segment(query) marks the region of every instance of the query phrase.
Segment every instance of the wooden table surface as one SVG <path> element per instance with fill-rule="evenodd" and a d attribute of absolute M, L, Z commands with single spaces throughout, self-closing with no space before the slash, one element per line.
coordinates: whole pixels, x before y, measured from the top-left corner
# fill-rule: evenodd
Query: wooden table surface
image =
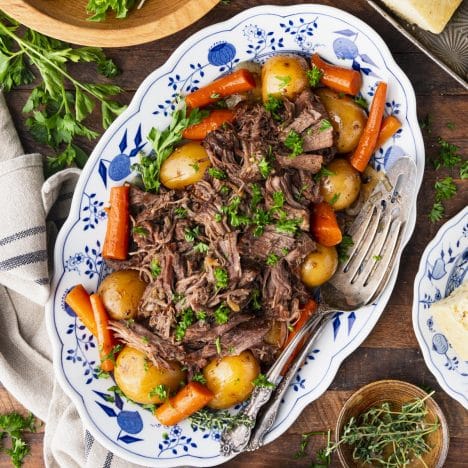
<path fill-rule="evenodd" d="M 434 389 L 436 393 L 435 397 L 447 417 L 451 434 L 449 455 L 445 466 L 449 468 L 467 466 L 468 442 L 468 412 L 457 402 L 443 392 L 426 366 L 413 330 L 411 317 L 413 282 L 423 250 L 442 224 L 461 210 L 467 203 L 467 183 L 461 181 L 453 174 L 459 189 L 455 198 L 446 203 L 446 215 L 440 223 L 431 224 L 427 217 L 433 202 L 433 186 L 436 178 L 450 174 L 446 170 L 435 171 L 430 163 L 438 151 L 437 140 L 440 136 L 459 146 L 463 155 L 467 154 L 468 92 L 400 34 L 363 1 L 336 0 L 319 2 L 341 8 L 361 18 L 378 32 L 388 45 L 397 62 L 408 76 L 416 91 L 419 120 L 431 113 L 433 122 L 431 132 L 424 132 L 426 151 L 426 166 L 423 183 L 418 198 L 418 218 L 414 235 L 404 251 L 398 279 L 392 296 L 378 324 L 361 346 L 345 360 L 328 390 L 317 400 L 308 406 L 288 431 L 273 443 L 253 453 L 246 453 L 225 464 L 226 467 L 251 467 L 310 466 L 309 460 L 294 460 L 292 456 L 299 444 L 300 434 L 306 431 L 333 428 L 341 407 L 349 396 L 361 386 L 380 379 L 399 379 Z M 233 0 L 226 5 L 221 3 L 197 23 L 173 36 L 145 45 L 124 49 L 109 49 L 108 53 L 119 65 L 123 72 L 116 81 L 128 91 L 123 99 L 130 101 L 135 90 L 148 73 L 160 66 L 181 42 L 201 28 L 229 18 L 247 8 L 260 4 L 289 4 L 293 2 L 265 0 Z M 21 109 L 28 94 L 26 89 L 11 91 L 7 99 L 26 151 L 35 152 L 38 148 L 24 127 Z M 43 466 L 42 455 L 43 429 L 26 437 L 33 449 L 24 466 L 38 468 Z M 26 412 L 0 384 L 0 414 L 16 409 Z M 7 456 L 0 454 L 0 467 L 10 466 Z M 313 449 L 323 445 L 323 441 L 315 440 L 312 445 Z M 456 124 L 452 130 L 446 126 L 449 122 Z M 331 466 L 340 466 L 335 458 Z"/>

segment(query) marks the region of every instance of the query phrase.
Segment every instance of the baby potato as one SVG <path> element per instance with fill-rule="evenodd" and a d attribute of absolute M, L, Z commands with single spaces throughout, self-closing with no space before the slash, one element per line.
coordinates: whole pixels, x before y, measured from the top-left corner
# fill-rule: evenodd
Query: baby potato
<path fill-rule="evenodd" d="M 347 159 L 335 159 L 325 167 L 334 174 L 320 178 L 320 191 L 325 201 L 331 203 L 335 211 L 343 210 L 348 207 L 358 198 L 361 186 L 361 180 L 359 172 L 351 166 Z"/>
<path fill-rule="evenodd" d="M 215 395 L 208 405 L 210 407 L 216 409 L 224 409 L 243 401 L 249 396 L 254 387 L 252 382 L 258 375 L 260 371 L 260 367 L 258 362 L 251 351 L 247 350 L 236 356 L 227 356 L 221 359 L 215 358 L 203 369 L 203 373 L 207 382 L 206 385 Z"/>
<path fill-rule="evenodd" d="M 98 293 L 101 297 L 105 307 L 110 317 L 115 320 L 124 320 L 132 318 L 136 315 L 139 303 L 147 285 L 144 281 L 140 279 L 139 274 L 136 270 L 120 270 L 110 274 L 103 280 L 98 289 Z"/>
<path fill-rule="evenodd" d="M 328 281 L 334 274 L 338 265 L 338 255 L 335 247 L 326 247 L 317 243 L 316 248 L 317 250 L 309 254 L 304 261 L 301 267 L 301 278 L 304 283 L 305 284 L 310 287 L 316 287 L 321 285 Z"/>
<path fill-rule="evenodd" d="M 169 393 L 179 390 L 181 382 L 183 383 L 186 377 L 180 366 L 177 362 L 170 362 L 170 369 L 159 368 L 154 366 L 144 353 L 127 345 L 122 350 L 117 357 L 114 372 L 114 377 L 118 386 L 127 397 L 138 403 L 145 404 L 158 404 L 164 401 L 152 391 L 159 385 L 164 385 Z"/>
<path fill-rule="evenodd" d="M 338 153 L 347 153 L 353 151 L 356 147 L 367 121 L 367 116 L 365 110 L 357 104 L 351 97 L 337 93 L 327 88 L 321 88 L 316 91 L 329 115 L 336 134 L 335 145 Z"/>
<path fill-rule="evenodd" d="M 160 180 L 168 189 L 182 189 L 192 184 L 199 182 L 203 177 L 206 169 L 211 165 L 207 154 L 200 142 L 189 142 L 177 148 L 164 162 L 161 167 L 160 174 Z"/>
<path fill-rule="evenodd" d="M 287 97 L 292 97 L 299 93 L 308 86 L 308 82 L 306 73 L 307 67 L 307 63 L 303 58 L 296 56 L 277 55 L 272 57 L 266 61 L 262 68 L 262 98 L 265 103 L 271 95 L 276 96 L 283 95 Z"/>

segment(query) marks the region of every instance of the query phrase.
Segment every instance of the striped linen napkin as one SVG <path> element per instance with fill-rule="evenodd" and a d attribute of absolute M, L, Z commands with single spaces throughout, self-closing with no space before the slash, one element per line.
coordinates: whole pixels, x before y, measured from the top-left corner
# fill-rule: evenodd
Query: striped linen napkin
<path fill-rule="evenodd" d="M 2 203 L 0 229 L 0 380 L 7 390 L 24 406 L 45 422 L 44 453 L 44 465 L 50 468 L 131 468 L 137 466 L 124 461 L 102 447 L 82 425 L 80 418 L 74 406 L 56 382 L 53 373 L 51 348 L 45 325 L 43 304 L 47 301 L 50 291 L 49 281 L 53 244 L 57 230 L 68 214 L 74 187 L 80 173 L 79 169 L 69 169 L 56 174 L 44 182 L 42 156 L 38 154 L 24 154 L 5 102 L 3 95 L 0 90 L 0 199 Z"/>

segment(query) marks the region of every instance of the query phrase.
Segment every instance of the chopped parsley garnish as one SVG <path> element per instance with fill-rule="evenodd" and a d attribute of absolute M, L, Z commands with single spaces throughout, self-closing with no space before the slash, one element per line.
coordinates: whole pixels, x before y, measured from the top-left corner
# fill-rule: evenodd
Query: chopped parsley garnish
<path fill-rule="evenodd" d="M 202 311 L 197 311 L 195 315 L 196 315 L 197 320 L 201 321 L 205 321 L 207 317 L 207 313 L 205 311 L 201 310 Z"/>
<path fill-rule="evenodd" d="M 220 267 L 216 267 L 213 272 L 214 277 L 216 282 L 215 285 L 217 290 L 227 288 L 229 285 L 229 277 L 228 273 L 226 269 Z"/>
<path fill-rule="evenodd" d="M 230 189 L 227 185 L 223 185 L 220 187 L 220 191 L 221 195 L 228 195 L 230 193 Z"/>
<path fill-rule="evenodd" d="M 214 316 L 216 324 L 221 325 L 227 323 L 229 319 L 230 310 L 229 307 L 224 304 L 221 304 L 214 312 Z"/>
<path fill-rule="evenodd" d="M 282 216 L 277 222 L 275 226 L 276 230 L 279 232 L 290 234 L 296 234 L 297 231 L 302 223 L 302 219 L 298 218 L 293 219 L 289 219 L 284 216 Z"/>
<path fill-rule="evenodd" d="M 199 373 L 195 373 L 192 377 L 192 381 L 198 382 L 202 384 L 206 384 L 207 382 L 206 378 L 204 376 L 201 372 L 197 372 Z"/>
<path fill-rule="evenodd" d="M 464 161 L 460 167 L 459 173 L 462 180 L 464 180 L 468 178 L 468 161 Z"/>
<path fill-rule="evenodd" d="M 460 153 L 459 154 L 460 147 L 448 142 L 439 136 L 438 142 L 439 146 L 438 158 L 433 161 L 435 169 L 439 169 L 440 167 L 451 168 L 455 166 L 462 161 L 462 157 Z"/>
<path fill-rule="evenodd" d="M 455 123 L 453 122 L 447 122 L 446 127 L 451 130 L 454 130 L 456 127 Z"/>
<path fill-rule="evenodd" d="M 343 235 L 341 243 L 337 245 L 338 258 L 340 262 L 345 262 L 349 257 L 348 253 L 348 249 L 354 245 L 354 243 L 351 236 L 347 235 Z"/>
<path fill-rule="evenodd" d="M 218 93 L 212 93 L 210 96 L 211 99 L 217 99 L 221 98 L 221 95 Z"/>
<path fill-rule="evenodd" d="M 262 157 L 258 164 L 258 166 L 260 173 L 264 179 L 267 179 L 272 170 L 272 167 L 270 162 L 264 157 Z"/>
<path fill-rule="evenodd" d="M 261 373 L 259 373 L 257 377 L 252 381 L 252 384 L 257 387 L 270 388 L 272 389 L 275 388 L 275 384 L 269 381 L 265 375 Z"/>
<path fill-rule="evenodd" d="M 326 119 L 323 119 L 320 124 L 319 131 L 322 132 L 328 129 L 332 128 L 332 125 L 330 121 Z"/>
<path fill-rule="evenodd" d="M 153 258 L 150 264 L 150 268 L 151 274 L 153 277 L 154 278 L 158 277 L 161 273 L 162 269 L 160 264 L 158 260 L 154 258 Z"/>
<path fill-rule="evenodd" d="M 219 168 L 211 167 L 209 168 L 208 169 L 208 174 L 214 178 L 219 179 L 217 180 L 222 180 L 226 179 L 227 176 L 225 172 Z"/>
<path fill-rule="evenodd" d="M 146 336 L 141 336 L 141 340 L 144 344 L 148 344 L 149 342 L 149 338 Z"/>
<path fill-rule="evenodd" d="M 257 208 L 254 212 L 252 217 L 253 231 L 254 236 L 258 237 L 262 235 L 266 226 L 271 223 L 272 219 L 271 218 L 270 212 Z"/>
<path fill-rule="evenodd" d="M 279 121 L 281 120 L 281 117 L 278 112 L 284 107 L 284 103 L 282 99 L 273 95 L 269 94 L 267 100 L 264 104 L 265 109 L 270 112 L 274 120 Z"/>
<path fill-rule="evenodd" d="M 291 154 L 289 156 L 293 158 L 303 153 L 303 139 L 295 130 L 291 130 L 285 139 L 284 144 L 287 148 L 291 150 Z"/>
<path fill-rule="evenodd" d="M 203 242 L 197 242 L 194 246 L 193 250 L 198 253 L 204 253 L 208 252 L 209 248 L 209 245 Z"/>
<path fill-rule="evenodd" d="M 291 83 L 292 79 L 290 75 L 280 76 L 276 75 L 275 77 L 278 81 L 281 88 L 285 88 Z"/>
<path fill-rule="evenodd" d="M 329 203 L 333 206 L 339 199 L 341 195 L 340 193 L 335 193 Z"/>
<path fill-rule="evenodd" d="M 190 164 L 190 168 L 191 166 L 194 170 L 194 172 L 198 172 L 200 168 L 199 164 L 197 163 L 192 163 L 194 164 Z"/>
<path fill-rule="evenodd" d="M 361 95 L 359 95 L 355 97 L 354 100 L 359 106 L 363 108 L 367 111 L 368 109 L 368 103 L 366 99 Z"/>
<path fill-rule="evenodd" d="M 176 341 L 180 341 L 184 338 L 186 331 L 196 320 L 195 315 L 193 309 L 189 307 L 182 311 L 176 326 L 174 334 Z"/>
<path fill-rule="evenodd" d="M 266 260 L 266 264 L 269 266 L 273 266 L 277 264 L 280 259 L 281 258 L 277 255 L 273 253 L 271 253 L 267 256 Z"/>
<path fill-rule="evenodd" d="M 228 205 L 221 207 L 221 212 L 227 215 L 230 223 L 233 227 L 237 227 L 243 225 L 249 225 L 249 218 L 245 215 L 239 213 L 239 208 L 242 201 L 241 196 L 235 195 L 232 199 Z"/>
<path fill-rule="evenodd" d="M 373 260 L 377 262 L 382 260 L 382 256 L 380 255 L 374 255 L 372 258 Z"/>
<path fill-rule="evenodd" d="M 221 222 L 222 220 L 222 214 L 220 213 L 216 213 L 214 216 L 215 221 L 217 222 Z"/>
<path fill-rule="evenodd" d="M 184 234 L 185 240 L 188 242 L 194 242 L 194 241 L 200 234 L 200 226 L 197 226 L 193 228 L 192 229 L 188 228 L 185 229 Z"/>
<path fill-rule="evenodd" d="M 276 211 L 281 209 L 284 205 L 285 201 L 285 196 L 283 192 L 281 191 L 275 191 L 272 196 L 273 200 L 273 204 L 271 208 L 272 211 Z"/>
<path fill-rule="evenodd" d="M 222 351 L 221 346 L 220 337 L 218 336 L 215 341 L 216 350 L 218 355 L 220 355 Z"/>
<path fill-rule="evenodd" d="M 439 221 L 443 216 L 444 212 L 444 208 L 441 202 L 451 198 L 456 194 L 457 188 L 454 182 L 452 177 L 447 177 L 441 180 L 437 180 L 434 186 L 435 190 L 435 201 L 430 213 L 429 216 L 430 221 L 433 222 Z"/>
<path fill-rule="evenodd" d="M 148 230 L 145 228 L 141 226 L 133 226 L 132 231 L 132 233 L 145 237 L 149 234 Z"/>
<path fill-rule="evenodd" d="M 261 188 L 258 184 L 254 183 L 252 184 L 251 185 L 252 194 L 251 205 L 252 209 L 255 209 L 257 205 L 261 202 L 263 198 Z"/>
<path fill-rule="evenodd" d="M 311 69 L 310 68 L 307 72 L 307 76 L 309 83 L 310 87 L 316 87 L 318 86 L 323 75 L 323 72 L 314 64 Z"/>
<path fill-rule="evenodd" d="M 160 384 L 155 387 L 149 392 L 148 397 L 151 398 L 155 396 L 159 398 L 160 400 L 164 401 L 168 399 L 169 397 L 169 391 L 166 385 L 162 384 Z"/>
<path fill-rule="evenodd" d="M 36 432 L 35 419 L 32 413 L 25 417 L 15 411 L 10 413 L 0 415 L 0 452 L 3 451 L 11 458 L 12 465 L 18 468 L 22 466 L 24 458 L 30 453 L 30 447 L 23 439 L 23 432 Z M 3 444 L 3 439 L 8 436 L 11 438 L 11 448 L 6 448 Z"/>
<path fill-rule="evenodd" d="M 178 207 L 174 209 L 174 214 L 179 218 L 186 218 L 188 213 L 188 211 L 186 208 L 180 207 Z"/>
<path fill-rule="evenodd" d="M 420 122 L 419 121 L 421 129 L 425 130 L 429 133 L 433 132 L 432 131 L 432 115 L 428 113 Z"/>

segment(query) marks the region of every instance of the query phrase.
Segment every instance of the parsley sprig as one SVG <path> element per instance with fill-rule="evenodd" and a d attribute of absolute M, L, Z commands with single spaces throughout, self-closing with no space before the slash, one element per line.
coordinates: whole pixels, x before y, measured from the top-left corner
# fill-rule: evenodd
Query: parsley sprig
<path fill-rule="evenodd" d="M 435 193 L 435 201 L 429 214 L 429 218 L 431 222 L 436 222 L 442 219 L 445 211 L 442 201 L 447 200 L 451 198 L 456 194 L 457 188 L 454 182 L 452 177 L 449 176 L 441 180 L 437 180 L 434 185 Z"/>
<path fill-rule="evenodd" d="M 8 92 L 12 89 L 32 82 L 38 74 L 39 83 L 30 93 L 22 112 L 29 115 L 26 125 L 35 140 L 52 148 L 57 155 L 48 158 L 49 170 L 56 170 L 75 163 L 82 168 L 88 156 L 77 143 L 77 139 L 94 140 L 99 134 L 84 123 L 94 111 L 96 104 L 100 104 L 103 128 L 107 128 L 125 107 L 110 98 L 122 92 L 121 87 L 111 84 L 84 83 L 74 77 L 68 69 L 69 63 L 95 63 L 100 73 L 107 77 L 114 77 L 119 71 L 112 61 L 107 59 L 101 48 L 81 47 L 73 48 L 64 42 L 50 38 L 27 28 L 21 30 L 19 23 L 0 12 L 0 81 L 4 91 Z"/>
<path fill-rule="evenodd" d="M 288 134 L 284 142 L 284 144 L 287 148 L 291 150 L 290 157 L 293 158 L 303 153 L 303 139 L 295 130 L 291 130 Z"/>
<path fill-rule="evenodd" d="M 18 468 L 22 466 L 24 458 L 30 453 L 30 446 L 24 441 L 23 436 L 24 432 L 36 432 L 34 415 L 30 414 L 26 417 L 16 412 L 6 414 L 0 415 L 0 452 L 4 452 L 10 456 L 13 466 Z M 11 437 L 11 448 L 6 448 L 2 441 L 8 437 Z"/>
<path fill-rule="evenodd" d="M 311 69 L 310 69 L 306 72 L 309 83 L 311 87 L 316 87 L 318 86 L 323 75 L 323 72 L 314 64 Z"/>
<path fill-rule="evenodd" d="M 162 164 L 173 151 L 175 145 L 181 141 L 183 131 L 188 127 L 198 123 L 207 115 L 207 111 L 201 111 L 197 108 L 193 109 L 188 115 L 186 106 L 184 102 L 172 115 L 170 126 L 163 130 L 153 127 L 147 137 L 152 146 L 153 151 L 149 155 L 145 155 L 140 158 L 140 161 L 131 167 L 139 172 L 146 190 L 156 192 L 159 190 L 161 184 L 159 175 Z"/>
<path fill-rule="evenodd" d="M 128 14 L 130 9 L 135 5 L 135 0 L 89 0 L 86 8 L 88 13 L 92 15 L 92 16 L 88 18 L 91 21 L 102 21 L 106 19 L 106 16 L 109 11 L 115 12 L 115 17 L 121 19 L 126 18 Z"/>

